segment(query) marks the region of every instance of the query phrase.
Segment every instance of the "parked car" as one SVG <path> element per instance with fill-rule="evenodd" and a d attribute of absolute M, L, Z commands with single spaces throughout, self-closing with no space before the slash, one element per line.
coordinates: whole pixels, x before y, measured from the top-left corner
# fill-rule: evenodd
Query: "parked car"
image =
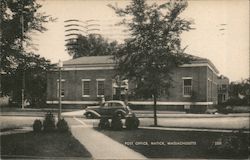
<path fill-rule="evenodd" d="M 124 118 L 132 113 L 129 107 L 122 101 L 107 101 L 102 104 L 98 106 L 89 106 L 84 110 L 87 111 L 83 114 L 89 119 L 91 118 L 108 117 L 113 117 L 114 115 L 118 116 L 122 118 Z"/>

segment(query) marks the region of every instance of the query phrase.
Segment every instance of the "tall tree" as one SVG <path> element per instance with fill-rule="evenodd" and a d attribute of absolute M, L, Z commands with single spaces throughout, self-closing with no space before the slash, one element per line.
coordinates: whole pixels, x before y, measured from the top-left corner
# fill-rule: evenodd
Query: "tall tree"
<path fill-rule="evenodd" d="M 91 34 L 87 36 L 80 35 L 74 40 L 69 41 L 66 45 L 68 52 L 74 58 L 76 58 L 84 56 L 95 56 L 108 55 L 112 55 L 117 51 L 118 47 L 118 45 L 116 41 L 109 42 L 100 35 L 95 34 Z"/>
<path fill-rule="evenodd" d="M 46 101 L 46 71 L 47 71 L 53 67 L 48 60 L 37 55 L 32 53 L 26 53 L 25 60 L 24 58 L 24 63 L 20 65 L 13 71 L 9 74 L 2 76 L 2 89 L 3 93 L 4 93 L 11 96 L 13 102 L 16 102 L 17 104 L 21 104 L 21 91 L 24 86 L 25 90 L 25 99 L 28 100 L 33 107 L 42 107 L 38 105 L 44 105 Z"/>
<path fill-rule="evenodd" d="M 31 36 L 30 32 L 34 30 L 40 32 L 46 31 L 46 29 L 42 24 L 51 21 L 51 17 L 42 13 L 38 11 L 42 6 L 35 1 L 37 0 L 1 0 L 1 13 L 0 17 L 1 37 L 0 43 L 1 47 L 1 65 L 6 72 L 11 72 L 21 64 L 19 63 L 23 63 L 23 59 L 25 56 L 24 46 L 31 45 Z"/>
<path fill-rule="evenodd" d="M 127 25 L 131 33 L 131 38 L 126 40 L 125 44 L 115 56 L 115 59 L 117 63 L 117 70 L 118 74 L 129 80 L 134 81 L 137 85 L 135 92 L 145 96 L 146 97 L 153 97 L 154 105 L 154 125 L 157 125 L 157 100 L 162 87 L 168 90 L 171 85 L 171 70 L 181 64 L 188 63 L 191 57 L 184 53 L 185 49 L 181 47 L 181 38 L 180 36 L 183 31 L 190 31 L 192 22 L 191 22 L 180 17 L 180 15 L 187 6 L 187 1 L 183 0 L 172 0 L 160 5 L 155 3 L 148 5 L 145 0 L 133 0 L 125 9 L 118 8 L 111 5 L 108 5 L 114 9 L 117 15 L 124 18 L 121 24 Z"/>
<path fill-rule="evenodd" d="M 0 31 L 1 35 L 0 44 L 1 45 L 0 70 L 6 73 L 6 75 L 0 77 L 2 83 L 1 87 L 5 94 L 11 94 L 14 96 L 12 98 L 18 101 L 20 100 L 20 96 L 21 88 L 22 84 L 25 85 L 24 80 L 25 75 L 32 79 L 25 78 L 27 89 L 25 93 L 33 96 L 36 94 L 30 94 L 35 90 L 39 91 L 44 93 L 44 90 L 36 90 L 39 88 L 29 88 L 28 80 L 33 82 L 31 83 L 40 83 L 40 81 L 44 80 L 46 70 L 50 67 L 50 62 L 33 53 L 26 52 L 25 48 L 31 46 L 32 46 L 32 39 L 30 33 L 34 31 L 41 32 L 47 31 L 43 24 L 55 20 L 50 16 L 43 13 L 39 12 L 39 10 L 42 6 L 35 0 L 0 0 L 0 27 L 1 27 Z M 43 78 L 38 79 L 37 81 L 33 81 L 33 77 L 28 75 L 32 73 L 38 77 L 42 76 Z M 44 87 L 45 83 L 40 87 Z"/>

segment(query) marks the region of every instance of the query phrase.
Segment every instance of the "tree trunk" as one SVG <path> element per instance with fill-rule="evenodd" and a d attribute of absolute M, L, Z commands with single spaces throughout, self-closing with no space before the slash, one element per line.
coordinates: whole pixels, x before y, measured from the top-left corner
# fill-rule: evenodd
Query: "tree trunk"
<path fill-rule="evenodd" d="M 156 107 L 158 106 L 156 106 L 157 100 L 157 95 L 155 94 L 153 95 L 154 101 L 154 126 L 155 126 L 159 125 L 157 123 L 157 111 L 156 113 L 157 109 Z"/>

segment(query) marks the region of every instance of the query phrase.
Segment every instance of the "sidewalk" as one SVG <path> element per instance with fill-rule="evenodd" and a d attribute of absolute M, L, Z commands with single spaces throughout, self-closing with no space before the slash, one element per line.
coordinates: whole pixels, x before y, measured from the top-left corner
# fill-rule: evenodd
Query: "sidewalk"
<path fill-rule="evenodd" d="M 79 119 L 75 118 L 68 118 L 66 119 L 70 126 L 71 127 L 71 131 L 74 137 L 81 143 L 85 146 L 88 151 L 92 154 L 94 160 L 95 159 L 148 159 L 142 155 L 123 145 L 117 142 L 103 134 L 96 131 L 91 127 L 93 126 L 89 126 Z"/>

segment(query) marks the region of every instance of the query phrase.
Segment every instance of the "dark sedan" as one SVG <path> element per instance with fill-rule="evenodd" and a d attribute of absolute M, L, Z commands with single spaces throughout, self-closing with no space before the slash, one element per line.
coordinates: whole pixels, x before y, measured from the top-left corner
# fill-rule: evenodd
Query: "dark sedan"
<path fill-rule="evenodd" d="M 84 114 L 88 119 L 92 118 L 107 117 L 118 116 L 122 118 L 124 118 L 128 115 L 131 114 L 131 111 L 129 107 L 122 101 L 107 101 L 102 104 L 98 106 L 90 106 L 86 108 L 86 112 Z"/>

